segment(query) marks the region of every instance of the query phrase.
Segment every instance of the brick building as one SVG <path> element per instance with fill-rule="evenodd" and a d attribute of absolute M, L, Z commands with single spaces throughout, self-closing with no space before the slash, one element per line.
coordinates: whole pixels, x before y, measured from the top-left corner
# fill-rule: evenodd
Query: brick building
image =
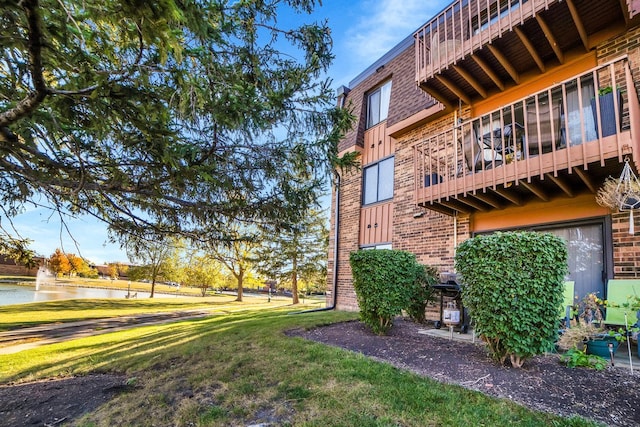
<path fill-rule="evenodd" d="M 608 176 L 619 177 L 627 158 L 636 174 L 640 166 L 640 43 L 640 2 L 632 0 L 494 0 L 488 1 L 456 0 L 338 92 L 338 102 L 352 110 L 357 122 L 341 143 L 340 150 L 361 152 L 362 171 L 343 173 L 333 195 L 329 260 L 329 303 L 340 309 L 357 309 L 348 254 L 362 248 L 393 248 L 414 252 L 420 262 L 438 267 L 442 271 L 452 271 L 455 248 L 461 241 L 479 233 L 520 229 L 550 231 L 568 240 L 570 280 L 574 280 L 578 297 L 594 291 L 606 297 L 607 279 L 640 277 L 640 237 L 630 233 L 629 212 L 615 212 L 596 204 L 596 193 Z"/>
<path fill-rule="evenodd" d="M 18 264 L 11 258 L 4 255 L 0 255 L 0 275 L 13 276 L 27 276 L 36 277 L 40 266 L 46 265 L 46 259 L 43 257 L 35 257 L 36 266 L 32 268 L 28 268 L 23 265 Z"/>

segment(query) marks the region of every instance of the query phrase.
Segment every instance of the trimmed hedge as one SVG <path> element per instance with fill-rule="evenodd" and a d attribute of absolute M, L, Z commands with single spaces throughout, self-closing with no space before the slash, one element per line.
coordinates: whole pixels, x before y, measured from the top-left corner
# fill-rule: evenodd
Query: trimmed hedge
<path fill-rule="evenodd" d="M 427 271 L 433 271 L 427 269 L 416 261 L 415 255 L 408 252 L 395 250 L 361 250 L 350 254 L 350 261 L 354 282 L 354 286 L 360 310 L 360 318 L 375 334 L 384 335 L 393 325 L 393 318 L 409 307 L 419 312 L 419 304 L 425 304 L 431 298 L 430 289 Z"/>
<path fill-rule="evenodd" d="M 460 244 L 455 257 L 455 266 L 464 286 L 462 295 L 463 303 L 469 310 L 474 322 L 474 329 L 486 343 L 493 358 L 503 364 L 508 356 L 513 367 L 521 367 L 526 359 L 549 350 L 557 339 L 558 321 L 557 308 L 563 300 L 564 277 L 567 272 L 567 249 L 565 241 L 549 233 L 525 232 L 500 232 L 490 235 L 477 236 Z"/>
<path fill-rule="evenodd" d="M 438 271 L 435 267 L 423 265 L 421 265 L 423 272 L 418 278 L 408 307 L 406 307 L 406 312 L 413 321 L 420 323 L 424 323 L 426 319 L 425 314 L 427 304 L 434 301 L 434 293 L 432 285 L 438 284 Z"/>

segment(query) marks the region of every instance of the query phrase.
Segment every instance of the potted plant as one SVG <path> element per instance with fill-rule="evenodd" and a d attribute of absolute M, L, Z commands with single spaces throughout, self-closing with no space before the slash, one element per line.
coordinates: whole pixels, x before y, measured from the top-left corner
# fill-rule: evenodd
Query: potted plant
<path fill-rule="evenodd" d="M 608 330 L 604 325 L 603 307 L 605 307 L 606 302 L 597 297 L 596 293 L 590 293 L 584 297 L 580 303 L 574 306 L 574 313 L 577 313 L 573 324 L 563 332 L 558 341 L 558 347 L 564 350 L 576 349 L 580 350 L 584 347 L 585 353 L 600 356 L 606 358 L 614 354 L 618 347 L 620 342 L 626 340 L 626 333 L 620 333 L 620 331 Z"/>
<path fill-rule="evenodd" d="M 620 127 L 622 124 L 622 94 L 620 89 L 616 88 L 615 95 L 612 86 L 606 86 L 598 89 L 598 101 L 600 109 L 600 123 L 598 122 L 597 115 L 597 107 L 595 98 L 591 98 L 591 106 L 594 119 L 596 134 L 598 131 L 599 125 L 601 125 L 602 131 L 602 137 L 610 136 L 616 133 L 616 120 L 614 103 L 617 99 L 618 106 L 619 122 Z"/>

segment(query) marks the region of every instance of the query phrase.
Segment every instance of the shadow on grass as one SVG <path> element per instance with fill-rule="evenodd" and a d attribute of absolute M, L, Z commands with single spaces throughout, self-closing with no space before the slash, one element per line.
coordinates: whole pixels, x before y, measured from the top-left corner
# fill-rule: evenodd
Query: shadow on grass
<path fill-rule="evenodd" d="M 49 323 L 66 323 L 76 321 L 143 314 L 203 309 L 214 311 L 218 308 L 228 311 L 233 308 L 253 307 L 257 305 L 268 307 L 267 301 L 257 300 L 253 302 L 245 303 L 233 301 L 231 295 L 222 297 L 194 298 L 177 300 L 159 299 L 126 300 L 112 299 L 78 299 L 40 302 L 7 306 L 0 307 L 0 331 L 10 330 Z"/>
<path fill-rule="evenodd" d="M 81 373 L 97 370 L 111 370 L 124 372 L 128 370 L 144 368 L 157 363 L 163 363 L 165 357 L 183 356 L 195 351 L 211 351 L 231 334 L 235 342 L 263 340 L 273 334 L 281 334 L 281 330 L 289 325 L 297 325 L 303 317 L 287 315 L 291 307 L 275 310 L 263 311 L 249 310 L 203 318 L 178 321 L 166 324 L 134 327 L 128 330 L 103 334 L 40 347 L 9 355 L 0 355 L 0 382 L 6 382 L 48 377 L 60 374 Z M 196 346 L 191 346 L 195 341 L 199 341 Z"/>

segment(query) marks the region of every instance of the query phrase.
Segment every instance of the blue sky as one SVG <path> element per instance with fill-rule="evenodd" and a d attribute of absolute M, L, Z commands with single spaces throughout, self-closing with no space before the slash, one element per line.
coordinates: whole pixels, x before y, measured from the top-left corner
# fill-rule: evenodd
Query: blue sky
<path fill-rule="evenodd" d="M 363 0 L 354 1 L 328 0 L 321 7 L 317 7 L 313 15 L 314 20 L 328 20 L 334 43 L 333 49 L 335 60 L 329 71 L 335 89 L 342 85 L 347 86 L 352 79 L 450 3 L 442 0 L 383 0 L 379 1 Z M 70 253 L 76 253 L 95 263 L 127 261 L 126 254 L 115 244 L 109 244 L 106 228 L 103 224 L 91 218 L 66 219 L 64 226 L 56 215 L 44 209 L 33 209 L 13 219 L 14 224 L 21 236 L 33 240 L 31 247 L 40 255 L 49 256 L 58 247 Z M 295 16 L 285 16 L 285 20 L 295 19 Z"/>

